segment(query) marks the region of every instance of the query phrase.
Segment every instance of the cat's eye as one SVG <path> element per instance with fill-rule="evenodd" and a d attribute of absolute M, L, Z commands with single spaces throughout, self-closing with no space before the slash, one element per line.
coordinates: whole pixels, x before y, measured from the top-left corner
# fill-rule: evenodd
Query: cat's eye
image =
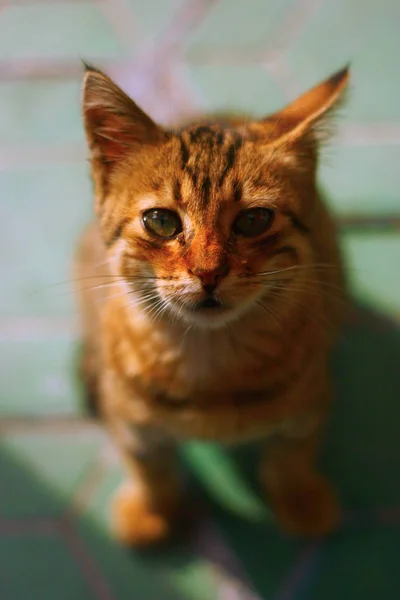
<path fill-rule="evenodd" d="M 151 234 L 164 238 L 171 238 L 179 234 L 182 230 L 182 224 L 178 215 L 174 212 L 167 209 L 149 209 L 143 215 L 142 220 L 145 227 Z"/>
<path fill-rule="evenodd" d="M 233 231 L 237 234 L 246 237 L 256 237 L 267 231 L 272 224 L 274 216 L 274 211 L 271 209 L 258 207 L 258 208 L 249 209 L 241 212 L 236 218 L 233 225 Z"/>

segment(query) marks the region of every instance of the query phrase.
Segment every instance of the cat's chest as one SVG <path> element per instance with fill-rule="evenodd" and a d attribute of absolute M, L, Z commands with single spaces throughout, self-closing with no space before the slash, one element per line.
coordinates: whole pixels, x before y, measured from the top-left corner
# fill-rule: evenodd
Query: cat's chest
<path fill-rule="evenodd" d="M 281 360 L 281 346 L 275 339 L 269 338 L 267 334 L 256 340 L 245 340 L 235 339 L 229 336 L 201 334 L 165 335 L 156 331 L 145 336 L 137 335 L 125 336 L 117 341 L 117 351 L 124 375 L 133 382 L 140 383 L 140 387 L 159 391 L 173 398 L 185 398 L 200 394 L 227 393 L 242 389 L 255 390 L 266 386 L 274 376 Z"/>

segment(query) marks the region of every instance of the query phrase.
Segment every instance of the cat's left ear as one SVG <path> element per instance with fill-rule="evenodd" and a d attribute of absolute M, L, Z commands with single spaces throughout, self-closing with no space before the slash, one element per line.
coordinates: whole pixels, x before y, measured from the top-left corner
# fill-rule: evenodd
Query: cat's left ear
<path fill-rule="evenodd" d="M 332 110 L 338 107 L 339 102 L 343 99 L 343 93 L 348 83 L 349 77 L 349 67 L 346 67 L 302 95 L 282 110 L 267 117 L 263 122 L 268 127 L 267 140 L 274 145 L 282 143 L 295 142 L 310 132 L 316 132 L 326 121 Z"/>
<path fill-rule="evenodd" d="M 109 169 L 118 162 L 122 160 L 137 147 L 150 144 L 155 146 L 165 138 L 164 132 L 106 75 L 100 71 L 85 64 L 85 72 L 82 101 L 83 117 L 87 140 L 91 153 L 92 162 L 102 165 L 105 169 Z"/>

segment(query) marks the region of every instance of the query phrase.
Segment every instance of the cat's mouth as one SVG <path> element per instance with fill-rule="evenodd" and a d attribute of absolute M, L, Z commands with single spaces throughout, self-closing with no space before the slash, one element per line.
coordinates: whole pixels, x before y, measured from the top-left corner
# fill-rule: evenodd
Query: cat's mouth
<path fill-rule="evenodd" d="M 193 310 L 195 312 L 199 312 L 204 310 L 207 311 L 214 311 L 220 309 L 226 308 L 219 299 L 212 295 L 210 295 L 199 301 L 194 305 Z"/>
<path fill-rule="evenodd" d="M 195 300 L 188 301 L 184 304 L 177 304 L 171 303 L 172 308 L 176 306 L 177 316 L 181 316 L 186 321 L 199 327 L 209 329 L 214 329 L 222 327 L 234 319 L 237 312 L 236 308 L 222 300 L 217 296 L 213 294 L 209 294 Z"/>

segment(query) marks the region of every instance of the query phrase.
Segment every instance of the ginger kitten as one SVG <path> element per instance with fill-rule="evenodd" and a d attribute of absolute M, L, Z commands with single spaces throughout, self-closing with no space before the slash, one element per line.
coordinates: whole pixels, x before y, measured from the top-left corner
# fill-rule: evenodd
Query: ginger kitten
<path fill-rule="evenodd" d="M 182 507 L 175 452 L 175 442 L 194 437 L 234 444 L 258 438 L 269 444 L 259 470 L 266 497 L 283 529 L 296 534 L 322 535 L 334 529 L 341 514 L 330 483 L 316 471 L 315 457 L 330 397 L 327 356 L 340 323 L 340 298 L 345 287 L 334 226 L 316 188 L 319 134 L 347 85 L 348 69 L 340 71 L 280 111 L 262 120 L 208 119 L 173 130 L 161 128 L 103 73 L 87 66 L 83 94 L 83 115 L 91 161 L 97 219 L 82 236 L 76 263 L 76 274 L 85 289 L 80 292 L 84 345 L 82 372 L 93 402 L 126 462 L 128 484 L 117 493 L 113 507 L 113 522 L 117 538 L 128 544 L 150 544 L 167 536 Z"/>

